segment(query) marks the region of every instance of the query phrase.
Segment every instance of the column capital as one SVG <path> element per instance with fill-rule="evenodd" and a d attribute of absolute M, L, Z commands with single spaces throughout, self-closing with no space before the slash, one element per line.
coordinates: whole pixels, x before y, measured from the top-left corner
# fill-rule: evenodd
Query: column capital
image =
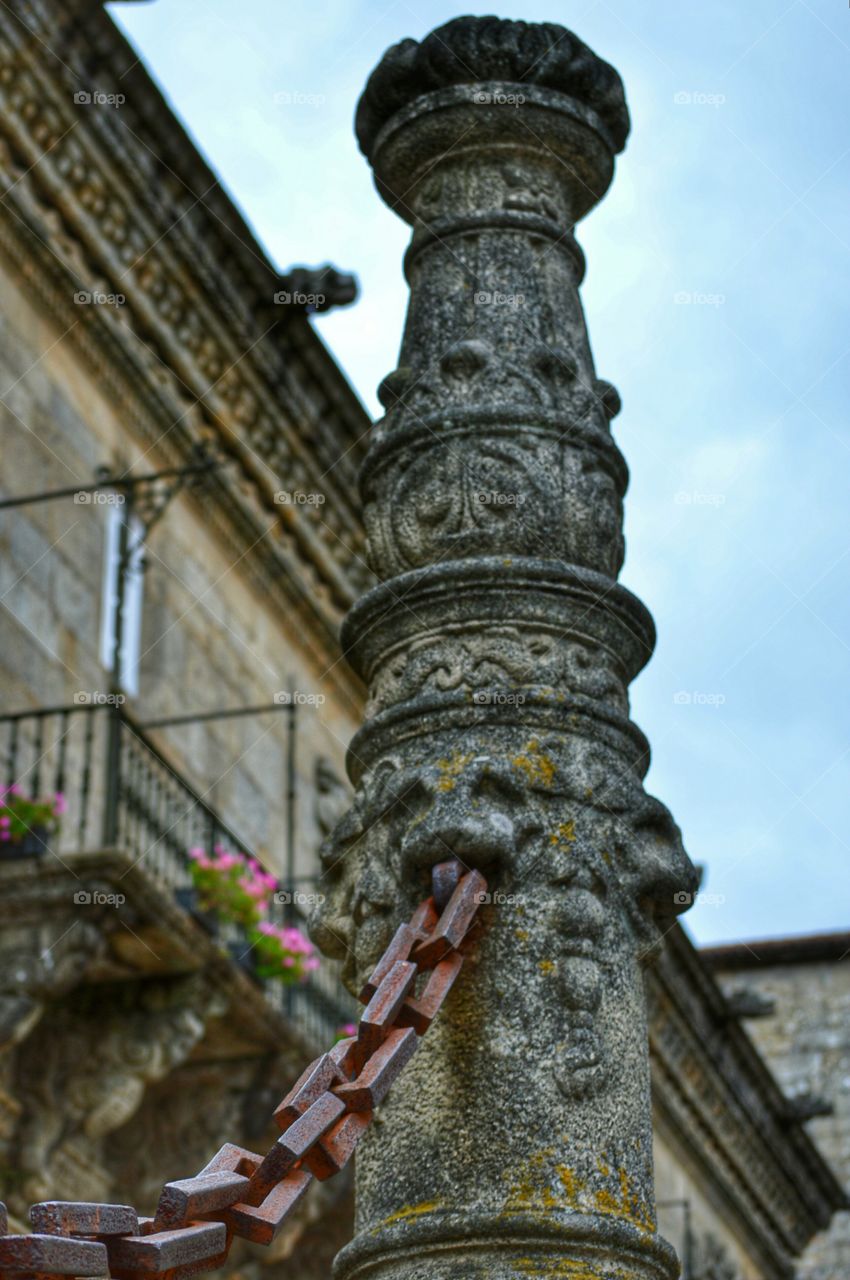
<path fill-rule="evenodd" d="M 429 211 L 418 209 L 416 196 L 433 188 L 433 170 L 467 162 L 471 152 L 487 152 L 509 167 L 512 151 L 521 148 L 526 162 L 535 148 L 561 169 L 553 178 L 569 195 L 567 211 L 571 222 L 577 221 L 604 195 L 613 174 L 613 157 L 623 149 L 630 125 L 621 79 L 615 70 L 569 31 L 555 23 L 536 24 L 485 17 L 461 17 L 435 30 L 422 41 L 405 40 L 389 49 L 372 74 L 357 108 L 356 129 L 360 146 L 373 168 L 379 193 L 398 214 L 413 223 Z M 522 204 L 518 190 L 512 203 L 510 189 L 502 207 L 530 210 L 528 196 Z M 518 176 L 506 173 L 508 187 L 520 185 Z"/>

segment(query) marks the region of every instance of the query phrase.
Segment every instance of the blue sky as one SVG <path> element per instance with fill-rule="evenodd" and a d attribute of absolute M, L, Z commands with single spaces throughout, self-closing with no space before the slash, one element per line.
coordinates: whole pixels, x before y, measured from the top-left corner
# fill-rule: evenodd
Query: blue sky
<path fill-rule="evenodd" d="M 634 125 L 609 196 L 578 229 L 589 263 L 583 294 L 599 375 L 617 384 L 625 407 L 613 426 L 632 471 L 626 522 L 628 553 L 622 580 L 650 606 L 660 631 L 656 656 L 634 685 L 633 713 L 654 746 L 647 786 L 672 808 L 693 859 L 707 866 L 703 897 L 686 921 L 701 942 L 850 927 L 850 833 L 848 829 L 848 610 L 850 440 L 845 422 L 850 364 L 850 9 L 833 0 L 675 0 L 537 3 L 501 14 L 564 23 L 619 69 L 624 79 Z M 330 261 L 359 275 L 363 295 L 356 306 L 317 321 L 322 334 L 371 411 L 377 382 L 394 366 L 407 298 L 400 267 L 407 231 L 378 199 L 351 132 L 354 104 L 371 68 L 388 45 L 466 12 L 491 13 L 491 5 L 456 6 L 431 0 L 318 0 L 299 8 L 272 0 L 160 0 L 109 6 L 278 266 Z"/>

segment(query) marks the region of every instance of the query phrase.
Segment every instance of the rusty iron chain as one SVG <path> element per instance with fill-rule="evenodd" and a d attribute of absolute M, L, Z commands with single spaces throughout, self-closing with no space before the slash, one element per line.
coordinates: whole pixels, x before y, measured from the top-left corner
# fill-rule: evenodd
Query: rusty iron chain
<path fill-rule="evenodd" d="M 464 962 L 463 948 L 488 885 L 482 875 L 453 859 L 432 868 L 432 894 L 397 931 L 359 995 L 365 1006 L 355 1035 L 341 1040 L 309 1065 L 273 1113 L 281 1134 L 265 1157 L 227 1142 L 197 1175 L 165 1184 L 153 1218 L 140 1217 L 131 1206 L 78 1202 L 44 1202 L 30 1207 L 32 1234 L 8 1234 L 6 1207 L 0 1203 L 0 1279 L 45 1280 L 72 1277 L 111 1277 L 115 1280 L 177 1280 L 222 1266 L 235 1236 L 269 1245 L 314 1180 L 328 1180 L 345 1167 L 369 1125 L 374 1111 L 414 1052 L 446 998 Z"/>

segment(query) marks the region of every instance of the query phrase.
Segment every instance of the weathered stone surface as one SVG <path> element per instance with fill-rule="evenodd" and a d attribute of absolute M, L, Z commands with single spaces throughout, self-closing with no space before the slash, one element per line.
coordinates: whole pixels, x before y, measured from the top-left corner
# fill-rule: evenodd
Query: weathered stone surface
<path fill-rule="evenodd" d="M 622 151 L 630 127 L 621 79 L 614 68 L 597 56 L 576 36 L 557 24 L 505 20 L 492 17 L 473 20 L 464 17 L 448 22 L 419 42 L 408 38 L 388 50 L 369 80 L 356 112 L 356 133 L 362 149 L 370 159 L 376 135 L 387 120 L 417 95 L 450 86 L 475 82 L 507 81 L 541 86 L 570 95 L 583 109 L 594 112 L 607 128 L 614 150 Z"/>
<path fill-rule="evenodd" d="M 437 864 L 453 855 L 486 872 L 490 887 L 484 930 L 433 1028 L 396 1086 L 358 1156 L 357 1238 L 337 1259 L 339 1278 L 552 1275 L 670 1277 L 676 1262 L 655 1231 L 643 963 L 696 882 L 672 817 L 641 785 L 649 762 L 646 740 L 628 718 L 628 685 L 650 656 L 655 636 L 648 612 L 616 580 L 623 559 L 622 504 L 628 473 L 609 429 L 619 398 L 595 373 L 578 292 L 583 261 L 571 229 L 606 191 L 629 123 L 617 74 L 562 28 L 466 18 L 390 50 L 370 81 L 358 112 L 358 134 L 382 196 L 414 229 L 405 264 L 411 298 L 398 367 L 381 386 L 386 415 L 375 428 L 361 476 L 372 569 L 383 583 L 359 601 L 343 629 L 347 655 L 370 689 L 369 717 L 348 752 L 355 800 L 324 845 L 329 895 L 313 923 L 316 940 L 342 961 L 351 990 L 358 990 Z"/>
<path fill-rule="evenodd" d="M 789 1101 L 790 1114 L 809 1120 L 806 1129 L 830 1162 L 850 1198 L 850 933 L 841 933 L 755 941 L 734 946 L 710 948 L 703 954 L 720 980 L 733 991 L 743 982 L 765 1002 L 772 1002 L 775 1012 L 747 1026 L 754 1042 L 772 1068 Z M 850 1273 L 850 1212 L 844 1209 L 809 1244 L 798 1264 L 797 1274 L 804 1280 L 827 1280 Z"/>

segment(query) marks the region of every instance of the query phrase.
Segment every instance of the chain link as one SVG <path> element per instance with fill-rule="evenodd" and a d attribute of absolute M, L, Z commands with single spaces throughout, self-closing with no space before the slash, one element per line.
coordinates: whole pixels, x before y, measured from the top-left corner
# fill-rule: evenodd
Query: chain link
<path fill-rule="evenodd" d="M 140 1217 L 131 1206 L 51 1201 L 31 1206 L 32 1235 L 9 1235 L 5 1205 L 0 1204 L 0 1280 L 51 1280 L 55 1277 L 111 1277 L 115 1280 L 178 1280 L 222 1266 L 235 1236 L 268 1246 L 315 1179 L 326 1180 L 343 1170 L 370 1124 L 374 1110 L 418 1047 L 457 977 L 464 962 L 463 947 L 488 885 L 479 871 L 465 872 L 454 858 L 432 869 L 433 893 L 398 930 L 359 995 L 366 1007 L 354 1036 L 343 1039 L 309 1065 L 273 1113 L 280 1135 L 265 1157 L 228 1142 L 197 1175 L 165 1184 L 153 1218 Z"/>

